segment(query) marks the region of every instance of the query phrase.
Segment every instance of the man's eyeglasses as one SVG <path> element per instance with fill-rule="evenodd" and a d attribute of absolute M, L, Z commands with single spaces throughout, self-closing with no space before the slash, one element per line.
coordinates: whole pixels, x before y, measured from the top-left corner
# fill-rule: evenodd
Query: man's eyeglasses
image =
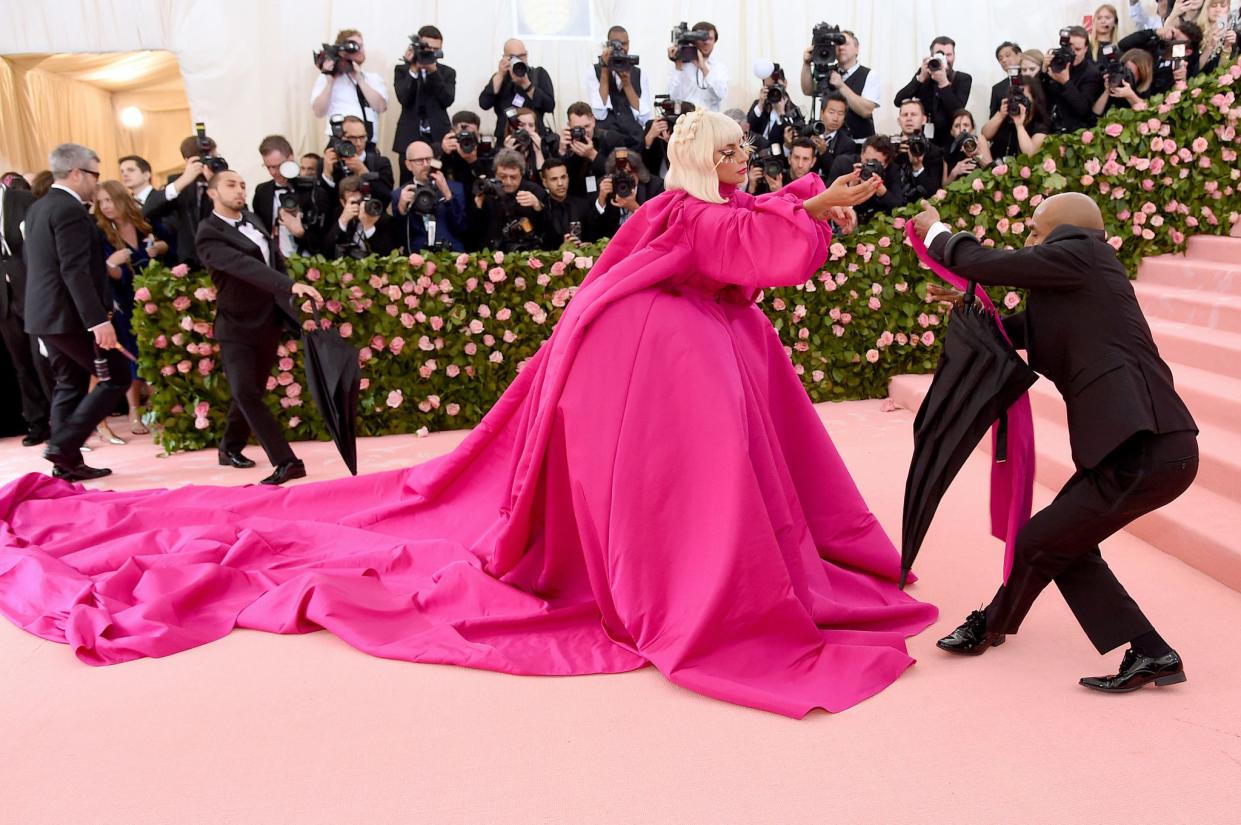
<path fill-rule="evenodd" d="M 424 157 L 420 158 L 408 158 L 407 162 L 414 165 L 420 165 L 430 163 L 433 158 L 431 157 Z"/>
<path fill-rule="evenodd" d="M 78 167 L 77 171 L 92 175 L 95 180 L 98 180 L 101 176 L 101 172 L 84 168 Z"/>

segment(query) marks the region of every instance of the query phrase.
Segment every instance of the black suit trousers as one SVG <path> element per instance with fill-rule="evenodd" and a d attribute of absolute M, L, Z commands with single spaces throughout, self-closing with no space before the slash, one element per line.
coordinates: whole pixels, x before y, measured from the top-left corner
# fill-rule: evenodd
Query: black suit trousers
<path fill-rule="evenodd" d="M 1136 434 L 1112 451 L 1098 466 L 1076 472 L 1050 505 L 1033 516 L 1018 536 L 1013 566 L 1008 581 L 986 609 L 988 630 L 1014 634 L 1042 590 L 1054 580 L 1085 633 L 1100 653 L 1105 653 L 1153 629 L 1146 617 L 1116 578 L 1100 554 L 1099 543 L 1139 517 L 1173 501 L 1190 486 L 1198 470 L 1198 447 L 1194 431 L 1159 434 L 1144 432 Z"/>
<path fill-rule="evenodd" d="M 280 425 L 264 402 L 267 381 L 278 359 L 277 349 L 280 343 L 281 329 L 273 323 L 260 329 L 250 341 L 223 340 L 219 341 L 221 362 L 229 383 L 232 397 L 220 449 L 226 452 L 239 452 L 246 446 L 252 431 L 272 465 L 283 464 L 296 458 L 284 435 Z"/>
<path fill-rule="evenodd" d="M 88 393 L 90 380 L 94 372 L 94 336 L 88 332 L 76 333 L 39 335 L 47 347 L 54 384 L 50 416 L 51 432 L 49 443 L 69 459 L 80 458 L 80 449 L 94 428 L 117 407 L 131 383 L 131 373 L 128 360 L 117 350 L 104 350 L 111 378 L 101 381 Z"/>
<path fill-rule="evenodd" d="M 48 429 L 50 412 L 49 399 L 52 393 L 52 380 L 48 360 L 39 354 L 34 337 L 25 332 L 23 320 L 10 305 L 9 313 L 0 319 L 0 335 L 10 356 L 18 381 L 21 400 L 22 415 L 31 433 L 37 433 Z"/>

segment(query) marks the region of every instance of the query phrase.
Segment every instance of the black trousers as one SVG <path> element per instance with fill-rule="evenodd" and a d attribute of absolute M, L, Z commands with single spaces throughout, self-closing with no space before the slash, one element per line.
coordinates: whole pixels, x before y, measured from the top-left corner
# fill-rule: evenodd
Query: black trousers
<path fill-rule="evenodd" d="M 1018 536 L 1011 576 L 986 609 L 988 629 L 1015 634 L 1039 594 L 1053 580 L 1093 645 L 1103 654 L 1154 629 L 1102 558 L 1098 544 L 1137 518 L 1174 500 L 1190 486 L 1198 470 L 1197 435 L 1189 431 L 1162 434 L 1140 433 L 1127 440 L 1096 467 L 1078 471 L 1066 484 L 1051 505 L 1034 515 Z"/>
<path fill-rule="evenodd" d="M 54 386 L 50 414 L 51 435 L 48 444 L 56 448 L 69 459 L 80 458 L 80 449 L 94 428 L 118 406 L 131 382 L 131 374 L 128 360 L 117 350 L 104 350 L 111 377 L 106 381 L 101 381 L 88 393 L 90 379 L 94 372 L 94 336 L 87 332 L 79 333 L 38 335 L 47 347 Z"/>
<path fill-rule="evenodd" d="M 252 431 L 273 466 L 285 463 L 296 458 L 282 431 L 281 426 L 264 403 L 267 380 L 278 360 L 277 350 L 281 335 L 280 328 L 272 324 L 247 341 L 220 340 L 220 357 L 231 390 L 232 398 L 220 449 L 227 452 L 239 452 L 246 446 Z"/>
<path fill-rule="evenodd" d="M 24 331 L 22 318 L 10 307 L 9 312 L 0 318 L 0 333 L 15 371 L 19 386 L 22 414 L 30 433 L 43 432 L 49 430 L 50 400 L 53 382 L 49 362 L 39 353 L 34 338 Z"/>

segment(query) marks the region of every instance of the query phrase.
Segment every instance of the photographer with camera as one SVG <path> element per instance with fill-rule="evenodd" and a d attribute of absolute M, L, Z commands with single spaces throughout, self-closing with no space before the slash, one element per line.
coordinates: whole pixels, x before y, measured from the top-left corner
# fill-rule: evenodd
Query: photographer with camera
<path fill-rule="evenodd" d="M 860 156 L 855 157 L 843 156 L 837 158 L 830 172 L 828 186 L 837 179 L 851 174 L 855 170 L 860 170 L 860 176 L 853 185 L 859 185 L 877 176 L 882 182 L 873 196 L 854 208 L 859 225 L 879 213 L 888 213 L 906 204 L 900 180 L 893 162 L 896 151 L 887 135 L 875 135 L 863 142 Z"/>
<path fill-rule="evenodd" d="M 494 151 L 491 136 L 481 135 L 481 121 L 477 113 L 463 109 L 452 116 L 452 129 L 440 141 L 440 152 L 445 174 L 449 179 L 463 184 L 468 189 L 477 178 L 491 176 Z"/>
<path fill-rule="evenodd" d="M 841 156 L 857 157 L 860 150 L 860 145 L 849 131 L 846 124 L 849 110 L 843 95 L 832 91 L 823 99 L 819 120 L 806 125 L 796 135 L 786 129 L 786 141 L 790 144 L 799 137 L 810 139 L 815 148 L 817 157 L 815 169 L 820 176 L 826 178 L 829 174 L 836 159 Z"/>
<path fill-rule="evenodd" d="M 552 158 L 547 161 L 541 171 L 541 179 L 548 198 L 545 203 L 545 220 L 543 248 L 556 249 L 565 244 L 576 245 L 596 239 L 595 229 L 599 215 L 589 198 L 576 196 L 569 193 L 569 176 L 565 161 L 559 158 Z"/>
<path fill-rule="evenodd" d="M 1009 95 L 1002 102 L 999 111 L 982 127 L 981 135 L 990 142 L 990 154 L 997 159 L 1036 154 L 1041 147 L 1051 129 L 1049 110 L 1039 75 L 1027 76 L 1022 70 L 1011 77 L 1012 85 Z M 1023 64 L 1026 56 L 1031 52 L 1024 52 Z"/>
<path fill-rule="evenodd" d="M 227 161 L 218 156 L 215 141 L 206 135 L 203 124 L 196 125 L 196 134 L 186 138 L 180 143 L 180 152 L 185 162 L 184 170 L 172 178 L 164 188 L 152 190 L 143 207 L 143 215 L 150 222 L 162 221 L 165 227 L 171 228 L 177 239 L 172 256 L 177 263 L 183 263 L 196 270 L 200 266 L 194 243 L 199 223 L 212 212 L 212 202 L 207 193 L 208 184 L 215 174 L 228 169 Z"/>
<path fill-rule="evenodd" d="M 993 162 L 988 141 L 978 135 L 973 114 L 964 108 L 954 114 L 952 128 L 953 142 L 948 151 L 945 165 L 949 171 L 946 179 L 948 183 L 967 176 L 978 169 L 990 167 Z"/>
<path fill-rule="evenodd" d="M 642 204 L 664 191 L 663 180 L 649 172 L 644 166 L 638 153 L 622 146 L 613 150 L 607 158 L 595 205 L 598 216 L 595 228 L 599 237 L 612 237 Z"/>
<path fill-rule="evenodd" d="M 749 194 L 757 196 L 775 192 L 783 188 L 790 181 L 790 173 L 788 159 L 784 151 L 785 143 L 774 143 L 763 149 L 750 153 L 746 180 L 742 188 Z M 787 144 L 791 146 L 793 141 L 802 139 L 793 136 Z"/>
<path fill-rule="evenodd" d="M 496 115 L 495 138 L 500 142 L 507 133 L 507 111 L 514 109 L 529 108 L 535 112 L 537 131 L 544 135 L 548 130 L 544 117 L 554 111 L 555 105 L 553 83 L 545 68 L 529 66 L 527 49 L 521 40 L 511 39 L 505 42 L 497 70 L 480 93 L 478 101 L 482 110 L 494 110 Z"/>
<path fill-rule="evenodd" d="M 584 81 L 584 88 L 588 89 L 586 99 L 593 111 L 599 128 L 618 132 L 626 136 L 628 143 L 636 148 L 643 137 L 646 125 L 652 120 L 653 110 L 650 83 L 643 75 L 638 65 L 639 57 L 629 53 L 629 35 L 622 26 L 613 26 L 609 31 L 598 62 L 591 67 Z"/>
<path fill-rule="evenodd" d="M 1006 41 L 996 48 L 995 55 L 996 59 L 1005 75 L 1004 79 L 994 84 L 991 90 L 989 109 L 989 117 L 995 115 L 999 110 L 1001 101 L 1008 96 L 1010 88 L 1009 71 L 1020 66 L 1022 50 L 1018 44 L 1010 41 Z"/>
<path fill-rule="evenodd" d="M 727 67 L 724 62 L 713 57 L 718 38 L 718 32 L 715 26 L 708 22 L 702 21 L 694 24 L 692 30 L 683 22 L 672 31 L 673 45 L 669 46 L 667 52 L 668 57 L 674 64 L 674 70 L 671 76 L 668 95 L 672 100 L 693 103 L 696 108 L 717 112 L 728 95 L 729 79 Z"/>
<path fill-rule="evenodd" d="M 622 146 L 629 147 L 629 141 L 619 133 L 598 128 L 592 107 L 587 103 L 578 100 L 567 108 L 567 120 L 559 135 L 559 157 L 565 161 L 569 177 L 569 192 L 576 196 L 587 196 L 596 195 L 605 172 L 607 158 L 617 148 Z"/>
<path fill-rule="evenodd" d="M 527 107 L 507 112 L 507 133 L 503 142 L 503 148 L 519 152 L 526 160 L 526 178 L 532 182 L 537 182 L 539 173 L 545 161 L 544 145 L 548 146 L 551 153 L 557 152 L 559 145 L 555 135 L 542 136 L 537 130 L 534 111 Z"/>
<path fill-rule="evenodd" d="M 673 100 L 667 95 L 656 95 L 655 99 L 656 115 L 647 123 L 642 143 L 640 147 L 643 163 L 647 169 L 663 177 L 667 170 L 668 143 L 676 123 L 681 115 L 694 111 L 695 107 L 692 103 Z M 739 123 L 744 133 L 748 135 L 748 122 L 744 114 L 735 108 L 724 113 Z M 761 137 L 754 136 L 749 138 L 765 145 Z"/>
<path fill-rule="evenodd" d="M 1114 108 L 1127 108 L 1139 111 L 1147 108 L 1146 99 L 1150 98 L 1154 75 L 1154 61 L 1146 50 L 1132 49 L 1120 55 L 1114 46 L 1106 45 L 1102 47 L 1100 69 L 1104 79 L 1104 88 L 1092 106 L 1095 115 L 1101 117 Z"/>
<path fill-rule="evenodd" d="M 361 176 L 370 173 L 375 175 L 372 185 L 376 199 L 385 204 L 389 203 L 394 185 L 394 176 L 391 162 L 377 151 L 373 145 L 369 144 L 364 122 L 356 116 L 335 117 L 329 122 L 332 138 L 324 153 L 325 172 L 322 177 L 327 185 L 335 190 L 343 179 L 350 176 Z"/>
<path fill-rule="evenodd" d="M 394 91 L 401 108 L 392 149 L 398 156 L 405 157 L 407 147 L 413 140 L 420 140 L 436 146 L 451 129 L 448 108 L 455 102 L 456 74 L 452 67 L 439 62 L 443 55 L 443 35 L 436 26 L 426 25 L 410 38 L 410 43 L 403 56 L 403 62 L 394 68 Z M 410 178 L 408 169 L 403 165 L 400 174 L 400 185 L 407 184 Z"/>
<path fill-rule="evenodd" d="M 800 109 L 790 98 L 787 91 L 787 80 L 784 72 L 778 63 L 762 60 L 754 63 L 753 74 L 762 81 L 762 89 L 759 98 L 752 103 L 747 113 L 748 133 L 761 136 L 769 142 L 785 143 L 785 126 L 802 126 L 806 120 Z"/>
<path fill-rule="evenodd" d="M 546 234 L 546 213 L 544 206 L 546 195 L 542 188 L 526 179 L 525 159 L 521 154 L 510 149 L 500 149 L 495 156 L 495 178 L 479 178 L 473 185 L 469 221 L 474 230 L 476 244 L 481 248 L 507 251 L 527 251 L 539 248 Z"/>
<path fill-rule="evenodd" d="M 465 251 L 464 239 L 467 235 L 465 187 L 460 183 L 448 180 L 443 172 L 440 161 L 435 159 L 431 145 L 422 141 L 415 141 L 406 148 L 405 164 L 411 175 L 410 181 L 398 190 L 393 192 L 393 215 L 405 218 L 398 221 L 398 240 L 403 240 L 403 248 L 408 254 L 430 249 L 447 249 L 458 252 Z"/>
<path fill-rule="evenodd" d="M 367 56 L 361 33 L 355 29 L 346 29 L 339 32 L 333 44 L 323 44 L 323 49 L 314 55 L 315 64 L 321 73 L 313 86 L 310 98 L 312 109 L 316 117 L 326 117 L 351 115 L 363 121 L 368 141 L 374 141 L 379 115 L 386 111 L 388 104 L 387 90 L 379 74 L 360 69 Z"/>
<path fill-rule="evenodd" d="M 912 202 L 933 196 L 942 186 L 945 173 L 945 151 L 932 143 L 925 135 L 926 115 L 918 98 L 912 98 L 901 103 L 898 119 L 900 134 L 891 139 L 896 151 L 894 163 L 902 185 L 906 202 Z"/>
<path fill-rule="evenodd" d="M 1084 27 L 1074 26 L 1060 29 L 1058 46 L 1046 55 L 1044 70 L 1045 89 L 1051 109 L 1052 128 L 1054 133 L 1068 133 L 1091 127 L 1098 121 L 1091 107 L 1105 87 L 1097 66 L 1089 59 L 1089 34 Z"/>
<path fill-rule="evenodd" d="M 322 248 L 322 238 L 331 209 L 331 195 L 317 174 L 302 177 L 300 166 L 293 160 L 294 152 L 287 139 L 279 135 L 271 135 L 263 139 L 258 148 L 265 168 L 272 179 L 258 185 L 255 189 L 253 211 L 261 223 L 261 229 L 276 239 L 281 255 L 285 257 L 314 254 Z"/>
<path fill-rule="evenodd" d="M 842 95 L 848 109 L 845 122 L 846 128 L 855 139 L 862 140 L 875 134 L 873 114 L 878 107 L 881 91 L 878 73 L 859 63 L 860 41 L 852 31 L 840 31 L 831 44 L 834 48 L 834 64 L 820 57 L 820 71 L 827 87 L 823 90 L 815 81 L 816 54 L 827 51 L 828 37 L 816 26 L 816 34 L 812 36 L 812 45 L 804 52 L 801 79 L 802 92 L 809 96 L 826 97 L 828 92 Z"/>
<path fill-rule="evenodd" d="M 898 106 L 905 100 L 916 96 L 921 102 L 933 129 L 932 142 L 944 149 L 951 144 L 951 113 L 963 108 L 967 108 L 972 86 L 972 76 L 955 70 L 955 40 L 946 36 L 939 36 L 932 41 L 929 55 L 922 60 L 921 67 L 910 82 L 895 95 L 894 105 Z"/>
<path fill-rule="evenodd" d="M 1203 37 L 1201 28 L 1190 19 L 1169 17 L 1169 22 L 1158 28 L 1136 32 L 1121 40 L 1119 47 L 1122 54 L 1134 48 L 1142 49 L 1150 54 L 1155 64 L 1152 95 L 1163 94 L 1197 74 L 1198 56 Z"/>
<path fill-rule="evenodd" d="M 374 172 L 361 175 L 351 175 L 339 181 L 339 215 L 328 229 L 323 242 L 323 253 L 331 259 L 355 258 L 360 259 L 371 255 L 386 256 L 398 247 L 399 241 L 392 217 L 385 212 L 390 202 L 381 200 L 375 187 L 376 177 Z M 387 188 L 387 196 L 391 200 L 391 189 Z"/>

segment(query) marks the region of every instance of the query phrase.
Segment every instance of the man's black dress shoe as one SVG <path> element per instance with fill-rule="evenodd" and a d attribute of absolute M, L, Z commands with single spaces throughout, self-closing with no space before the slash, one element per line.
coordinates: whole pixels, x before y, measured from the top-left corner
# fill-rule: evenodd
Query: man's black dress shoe
<path fill-rule="evenodd" d="M 235 468 L 246 469 L 252 468 L 256 466 L 255 462 L 247 458 L 240 452 L 227 452 L 222 450 L 218 452 L 219 464 L 222 466 L 230 466 Z"/>
<path fill-rule="evenodd" d="M 262 484 L 279 485 L 294 479 L 303 478 L 307 475 L 304 463 L 301 460 L 295 459 L 294 460 L 277 465 L 273 473 L 261 481 Z"/>
<path fill-rule="evenodd" d="M 1124 656 L 1119 673 L 1111 676 L 1082 678 L 1078 684 L 1092 689 L 1110 693 L 1129 692 L 1137 690 L 1152 682 L 1159 687 L 1186 682 L 1183 664 L 1178 654 L 1174 651 L 1157 658 L 1145 656 L 1130 648 Z"/>
<path fill-rule="evenodd" d="M 23 447 L 31 447 L 45 442 L 50 436 L 49 430 L 32 430 L 23 438 L 21 443 Z"/>
<path fill-rule="evenodd" d="M 75 482 L 93 480 L 110 475 L 113 470 L 106 468 L 93 468 L 82 463 L 75 467 L 64 467 L 57 465 L 53 466 L 52 477 Z"/>
<path fill-rule="evenodd" d="M 966 655 L 981 655 L 987 648 L 1001 645 L 1005 640 L 1005 634 L 986 632 L 986 615 L 982 610 L 971 612 L 963 624 L 951 634 L 937 641 L 937 647 L 948 652 Z"/>

